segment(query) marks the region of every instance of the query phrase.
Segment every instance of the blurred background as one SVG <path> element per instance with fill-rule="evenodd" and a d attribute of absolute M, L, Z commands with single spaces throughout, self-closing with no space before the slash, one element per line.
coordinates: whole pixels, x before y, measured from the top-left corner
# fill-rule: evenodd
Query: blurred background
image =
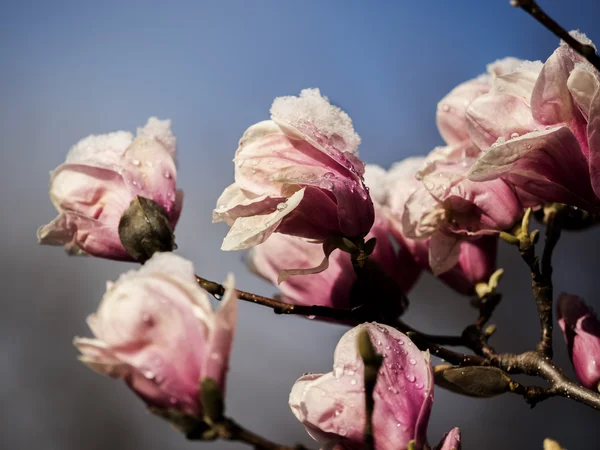
<path fill-rule="evenodd" d="M 145 449 L 153 450 L 246 448 L 235 443 L 190 443 L 160 420 L 146 413 L 141 402 L 120 383 L 98 376 L 78 362 L 71 338 L 89 334 L 84 319 L 95 310 L 108 280 L 135 266 L 96 259 L 67 257 L 60 248 L 37 246 L 35 229 L 56 216 L 47 194 L 49 171 L 61 163 L 71 145 L 89 134 L 134 129 L 153 115 L 172 119 L 179 146 L 179 185 L 187 194 L 177 233 L 178 252 L 195 262 L 198 274 L 220 281 L 232 270 L 242 289 L 271 295 L 276 289 L 248 274 L 238 252 L 224 253 L 218 249 L 227 227 L 211 224 L 211 211 L 220 192 L 233 178 L 232 158 L 240 136 L 249 125 L 266 118 L 274 96 L 297 95 L 302 88 L 317 87 L 350 114 L 363 141 L 360 152 L 365 161 L 386 166 L 409 155 L 424 154 L 442 142 L 435 127 L 435 104 L 457 84 L 484 71 L 487 63 L 505 56 L 545 60 L 559 41 L 525 13 L 509 6 L 508 0 L 463 1 L 170 1 L 4 1 L 0 2 L 0 234 L 2 305 L 0 311 L 0 448 L 15 450 Z M 346 328 L 299 318 L 279 317 L 260 307 L 242 303 L 228 384 L 227 412 L 250 429 L 282 443 L 316 446 L 290 412 L 286 401 L 292 384 L 302 373 L 331 371 L 333 348 Z M 539 449 L 548 435 L 572 450 L 598 448 L 598 412 L 564 399 L 552 399 L 531 410 L 519 396 L 507 395 L 487 401 L 464 398 L 438 389 L 429 428 L 429 440 L 435 444 L 453 425 L 462 428 L 464 449 Z M 492 343 L 502 350 L 517 352 L 532 347 L 538 338 L 538 325 L 527 272 L 515 249 L 503 244 L 499 263 L 507 270 L 501 288 L 506 295 L 493 320 L 500 327 Z M 600 264 L 600 235 L 595 231 L 584 234 L 565 233 L 556 251 L 555 291 L 569 290 L 598 305 L 597 275 Z M 475 317 L 466 299 L 450 292 L 430 276 L 423 276 L 413 294 L 407 321 L 424 330 L 441 333 L 458 332 Z M 599 43 L 598 0 L 541 1 L 542 5 L 568 29 L 579 28 Z M 572 375 L 560 332 L 555 333 L 558 362 Z"/>

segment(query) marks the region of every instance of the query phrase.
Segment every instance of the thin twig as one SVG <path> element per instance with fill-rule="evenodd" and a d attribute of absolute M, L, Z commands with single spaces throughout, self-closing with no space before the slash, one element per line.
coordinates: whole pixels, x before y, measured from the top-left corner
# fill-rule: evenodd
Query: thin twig
<path fill-rule="evenodd" d="M 535 0 L 511 0 L 511 5 L 522 9 L 528 13 L 550 31 L 565 42 L 574 50 L 580 54 L 600 72 L 600 59 L 594 47 L 580 42 L 572 36 L 561 26 L 553 19 L 546 14 L 539 6 Z"/>
<path fill-rule="evenodd" d="M 301 445 L 291 446 L 280 445 L 246 429 L 230 418 L 226 418 L 221 421 L 212 425 L 211 430 L 215 435 L 211 435 L 211 439 L 219 438 L 224 440 L 244 442 L 257 450 L 308 450 Z M 202 433 L 195 434 L 193 430 L 188 435 L 188 439 L 193 440 L 205 440 Z"/>

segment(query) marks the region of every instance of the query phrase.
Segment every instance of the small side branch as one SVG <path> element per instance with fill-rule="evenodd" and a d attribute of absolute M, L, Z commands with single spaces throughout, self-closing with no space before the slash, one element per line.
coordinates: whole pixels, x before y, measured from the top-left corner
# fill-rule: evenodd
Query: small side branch
<path fill-rule="evenodd" d="M 566 30 L 544 12 L 539 6 L 535 0 L 511 0 L 511 5 L 522 9 L 528 13 L 551 32 L 564 41 L 574 50 L 580 54 L 600 72 L 600 59 L 594 47 L 580 42 L 569 34 Z"/>

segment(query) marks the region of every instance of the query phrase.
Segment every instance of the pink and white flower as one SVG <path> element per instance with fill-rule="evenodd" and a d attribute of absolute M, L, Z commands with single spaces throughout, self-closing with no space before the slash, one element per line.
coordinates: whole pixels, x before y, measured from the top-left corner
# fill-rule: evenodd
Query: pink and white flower
<path fill-rule="evenodd" d="M 557 305 L 558 323 L 563 332 L 573 366 L 578 379 L 586 387 L 595 391 L 600 390 L 600 322 L 595 314 L 584 302 L 581 298 L 568 294 L 560 294 Z"/>
<path fill-rule="evenodd" d="M 279 284 L 283 301 L 293 304 L 306 305 L 316 305 L 342 309 L 348 309 L 354 306 L 351 302 L 351 292 L 357 277 L 351 263 L 350 255 L 340 250 L 335 250 L 330 256 L 328 269 L 316 274 L 300 276 L 291 276 Z M 291 267 L 302 269 L 308 269 L 319 264 L 323 257 L 322 246 L 296 237 L 275 233 L 265 242 L 251 249 L 247 261 L 251 271 L 276 285 L 281 271 Z M 402 292 L 408 292 L 417 280 L 421 270 L 414 261 L 411 254 L 404 249 L 396 250 L 390 240 L 388 220 L 376 207 L 376 219 L 366 239 L 377 238 L 374 252 L 368 258 L 381 267 L 390 279 L 394 281 Z"/>
<path fill-rule="evenodd" d="M 222 250 L 237 250 L 251 247 L 263 242 L 274 232 L 323 242 L 332 237 L 362 238 L 369 232 L 374 220 L 373 205 L 363 181 L 364 164 L 357 158 L 357 150 L 360 140 L 348 115 L 321 95 L 319 89 L 306 89 L 297 97 L 278 97 L 271 108 L 271 119 L 251 126 L 242 137 L 235 155 L 235 182 L 224 190 L 213 213 L 213 222 L 225 222 L 232 227 L 223 242 Z"/>
<path fill-rule="evenodd" d="M 40 244 L 63 245 L 69 254 L 84 254 L 118 260 L 133 260 L 120 242 L 118 227 L 121 216 L 137 195 L 154 201 L 164 209 L 173 229 L 177 222 L 182 208 L 183 192 L 176 189 L 176 169 L 175 164 L 176 140 L 170 128 L 170 121 L 162 121 L 152 117 L 143 128 L 138 128 L 136 138 L 130 132 L 120 131 L 103 135 L 92 135 L 78 142 L 69 152 L 65 162 L 52 172 L 49 191 L 51 200 L 59 214 L 52 222 L 39 228 L 37 234 Z"/>
<path fill-rule="evenodd" d="M 600 143 L 598 129 L 600 125 L 600 73 L 563 42 L 544 64 L 527 62 L 506 75 L 496 77 L 489 93 L 478 98 L 470 104 L 467 111 L 469 138 L 484 152 L 469 171 L 469 179 L 475 181 L 504 180 L 515 189 L 524 205 L 533 206 L 545 202 L 560 202 L 591 210 L 600 207 Z M 573 36 L 588 44 L 592 43 L 583 35 L 574 31 Z"/>
<path fill-rule="evenodd" d="M 309 434 L 325 448 L 334 448 L 342 450 L 358 450 L 364 447 L 365 404 L 364 383 L 364 365 L 358 353 L 357 342 L 358 335 L 363 329 L 367 331 L 377 351 L 385 357 L 379 372 L 374 392 L 373 432 L 376 450 L 400 450 L 407 449 L 412 440 L 418 450 L 426 446 L 426 432 L 433 401 L 433 376 L 428 353 L 421 353 L 409 338 L 393 328 L 375 323 L 367 323 L 354 328 L 344 334 L 335 349 L 333 371 L 325 374 L 312 374 L 304 375 L 296 381 L 290 394 L 289 403 L 293 413 L 304 426 Z"/>
<path fill-rule="evenodd" d="M 488 203 L 491 199 L 500 200 L 499 191 L 481 192 L 474 188 L 469 190 L 469 185 L 461 176 L 456 184 L 439 189 L 437 180 L 431 181 L 417 178 L 417 174 L 433 160 L 432 164 L 444 164 L 443 159 L 435 161 L 434 156 L 449 158 L 440 151 L 434 152 L 428 158 L 412 157 L 395 164 L 385 177 L 385 205 L 384 210 L 390 219 L 390 230 L 402 248 L 408 250 L 417 264 L 425 270 L 429 270 L 449 286 L 463 294 L 472 294 L 477 283 L 486 282 L 496 268 L 496 258 L 497 240 L 492 224 L 507 220 L 496 214 Z M 510 222 L 521 213 L 518 202 L 514 202 L 515 198 L 508 195 L 510 201 L 502 211 L 510 210 L 511 215 L 507 216 Z M 437 199 L 428 189 L 426 183 L 432 191 L 438 193 Z M 489 211 L 489 218 L 480 211 Z M 469 226 L 473 227 L 465 233 L 464 229 Z"/>
<path fill-rule="evenodd" d="M 226 291 L 218 311 L 213 312 L 207 294 L 197 283 L 192 263 L 171 253 L 155 253 L 151 259 L 137 270 L 124 274 L 114 283 L 108 283 L 107 290 L 97 312 L 88 317 L 88 323 L 96 338 L 76 338 L 74 343 L 81 353 L 80 360 L 94 370 L 112 377 L 124 379 L 130 388 L 150 406 L 177 409 L 185 413 L 199 415 L 202 410 L 200 395 L 200 381 L 206 377 L 215 379 L 223 392 L 237 316 L 237 299 L 232 275 L 226 282 Z"/>

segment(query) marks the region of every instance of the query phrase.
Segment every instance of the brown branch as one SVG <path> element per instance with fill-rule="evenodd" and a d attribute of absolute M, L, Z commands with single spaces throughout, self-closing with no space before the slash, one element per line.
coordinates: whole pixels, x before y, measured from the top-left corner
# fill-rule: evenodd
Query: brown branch
<path fill-rule="evenodd" d="M 280 445 L 265 438 L 246 429 L 231 419 L 226 418 L 218 423 L 212 424 L 210 429 L 211 433 L 209 439 L 213 440 L 219 438 L 224 440 L 244 442 L 257 450 L 308 450 L 301 445 L 291 446 Z M 189 440 L 206 440 L 205 428 L 201 428 L 199 433 L 190 432 L 187 436 Z"/>
<path fill-rule="evenodd" d="M 490 364 L 501 369 L 510 374 L 523 374 L 541 377 L 550 383 L 550 387 L 546 388 L 527 388 L 529 392 L 525 391 L 524 397 L 533 405 L 540 401 L 553 396 L 560 396 L 572 399 L 591 407 L 595 409 L 600 409 L 600 393 L 594 392 L 579 385 L 570 380 L 555 364 L 551 359 L 542 355 L 536 351 L 530 351 L 518 355 L 510 354 L 500 354 L 490 359 Z M 524 394 L 521 389 L 518 393 Z"/>
<path fill-rule="evenodd" d="M 535 0 L 511 0 L 511 5 L 522 9 L 528 13 L 551 32 L 564 41 L 574 50 L 581 55 L 600 72 L 600 58 L 596 52 L 596 50 L 593 46 L 582 43 L 573 37 L 561 26 L 553 19 L 546 14 L 539 6 Z"/>

